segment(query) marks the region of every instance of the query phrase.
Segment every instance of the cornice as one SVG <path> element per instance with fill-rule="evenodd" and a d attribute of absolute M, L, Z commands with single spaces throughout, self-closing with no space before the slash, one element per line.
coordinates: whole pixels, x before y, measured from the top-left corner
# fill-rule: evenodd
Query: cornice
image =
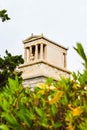
<path fill-rule="evenodd" d="M 21 68 L 22 68 L 34 65 L 43 63 L 44 64 L 45 64 L 52 67 L 62 71 L 68 73 L 68 74 L 72 73 L 68 70 L 61 67 L 58 67 L 47 62 L 48 61 L 41 60 L 40 61 L 36 61 L 31 63 L 24 64 L 18 67 Z"/>

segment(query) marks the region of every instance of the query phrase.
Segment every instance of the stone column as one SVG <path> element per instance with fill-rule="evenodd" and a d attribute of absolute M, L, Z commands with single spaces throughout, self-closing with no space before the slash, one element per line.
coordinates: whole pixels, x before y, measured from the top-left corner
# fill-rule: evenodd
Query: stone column
<path fill-rule="evenodd" d="M 44 45 L 44 50 L 43 48 L 44 55 L 43 53 L 43 57 L 46 61 L 47 53 L 47 47 L 48 46 Z"/>
<path fill-rule="evenodd" d="M 32 46 L 30 46 L 29 50 L 30 48 L 30 56 L 32 53 Z"/>
<path fill-rule="evenodd" d="M 27 48 L 24 48 L 24 62 L 27 63 Z"/>
<path fill-rule="evenodd" d="M 38 45 L 35 45 L 35 60 L 39 59 L 38 58 Z"/>
<path fill-rule="evenodd" d="M 32 46 L 30 46 L 30 61 L 34 60 L 33 59 L 32 50 Z"/>
<path fill-rule="evenodd" d="M 66 60 L 66 55 L 67 54 L 63 53 L 64 57 L 64 67 L 65 69 L 67 65 Z"/>
<path fill-rule="evenodd" d="M 30 48 L 28 48 L 28 63 L 30 60 Z"/>
<path fill-rule="evenodd" d="M 43 44 L 41 42 L 40 47 L 40 59 L 43 59 Z"/>

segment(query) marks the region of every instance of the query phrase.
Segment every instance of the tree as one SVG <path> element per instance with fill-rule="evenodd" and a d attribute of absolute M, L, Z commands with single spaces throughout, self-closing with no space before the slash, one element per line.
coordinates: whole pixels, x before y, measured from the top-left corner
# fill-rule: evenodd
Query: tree
<path fill-rule="evenodd" d="M 10 53 L 6 50 L 6 56 L 3 57 L 5 58 L 0 57 L 0 89 L 1 89 L 7 84 L 8 78 L 8 77 L 14 79 L 16 74 L 19 78 L 19 80 L 20 82 L 22 78 L 21 77 L 22 72 L 19 72 L 16 70 L 17 66 L 18 66 L 23 63 L 24 63 L 24 61 L 21 55 L 17 56 L 19 55 L 14 56 L 10 55 L 12 54 Z"/>
<path fill-rule="evenodd" d="M 0 18 L 2 19 L 2 23 L 3 22 L 7 20 L 11 20 L 10 19 L 7 13 L 7 10 L 3 9 L 4 10 L 0 10 Z"/>

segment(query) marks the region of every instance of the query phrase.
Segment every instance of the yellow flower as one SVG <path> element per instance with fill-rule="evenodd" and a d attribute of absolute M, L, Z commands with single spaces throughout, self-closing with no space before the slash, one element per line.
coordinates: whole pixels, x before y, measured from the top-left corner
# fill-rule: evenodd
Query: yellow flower
<path fill-rule="evenodd" d="M 75 130 L 75 128 L 76 127 L 72 126 L 72 124 L 70 124 L 67 129 L 68 130 Z"/>
<path fill-rule="evenodd" d="M 52 104 L 57 102 L 62 96 L 64 92 L 62 91 L 58 92 L 49 102 L 49 104 Z"/>
<path fill-rule="evenodd" d="M 73 109 L 72 114 L 73 112 L 73 116 L 80 116 L 83 111 L 82 111 L 81 107 L 76 107 L 78 108 Z"/>
<path fill-rule="evenodd" d="M 69 108 L 72 112 L 73 116 L 80 116 L 83 111 L 81 107 L 80 106 L 76 108 L 71 107 L 70 103 L 68 106 Z"/>
<path fill-rule="evenodd" d="M 80 88 L 80 85 L 76 83 L 74 83 L 73 88 L 76 89 Z"/>

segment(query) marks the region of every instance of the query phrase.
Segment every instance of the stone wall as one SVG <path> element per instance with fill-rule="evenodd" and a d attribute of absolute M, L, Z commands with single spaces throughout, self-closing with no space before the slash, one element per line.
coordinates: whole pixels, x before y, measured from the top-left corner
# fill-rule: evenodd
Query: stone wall
<path fill-rule="evenodd" d="M 44 77 L 51 77 L 56 80 L 59 80 L 60 78 L 60 76 L 69 77 L 69 74 L 70 72 L 54 66 L 50 64 L 48 64 L 45 62 L 37 62 L 39 63 L 31 64 L 32 65 L 28 64 L 30 65 L 21 66 L 21 71 L 23 71 L 23 75 L 22 76 L 25 82 L 26 86 L 30 84 L 37 84 L 35 83 L 40 82 L 43 80 L 39 78 Z M 43 81 L 45 81 L 44 79 Z"/>

